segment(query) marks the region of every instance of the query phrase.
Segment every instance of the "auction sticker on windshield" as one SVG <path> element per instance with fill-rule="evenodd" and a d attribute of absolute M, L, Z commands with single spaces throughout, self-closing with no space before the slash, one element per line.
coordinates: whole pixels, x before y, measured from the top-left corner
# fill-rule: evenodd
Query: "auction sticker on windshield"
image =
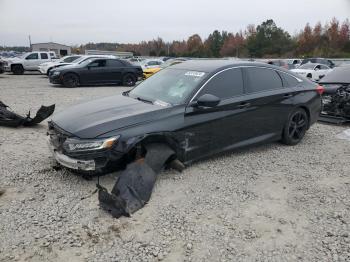
<path fill-rule="evenodd" d="M 189 71 L 185 73 L 186 76 L 201 77 L 205 75 L 205 73 L 203 72 L 191 71 Z"/>

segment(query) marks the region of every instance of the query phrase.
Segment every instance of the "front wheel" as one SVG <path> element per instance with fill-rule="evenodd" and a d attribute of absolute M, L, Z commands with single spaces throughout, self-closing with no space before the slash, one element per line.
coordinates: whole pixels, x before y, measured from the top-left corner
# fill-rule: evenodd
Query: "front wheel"
<path fill-rule="evenodd" d="M 79 79 L 77 75 L 69 73 L 70 74 L 67 74 L 63 76 L 63 80 L 62 82 L 65 87 L 72 88 L 77 87 L 79 84 Z"/>
<path fill-rule="evenodd" d="M 13 74 L 18 75 L 22 75 L 24 73 L 24 69 L 22 65 L 14 65 L 12 68 L 12 70 Z"/>
<path fill-rule="evenodd" d="M 299 143 L 303 138 L 305 134 L 309 124 L 309 120 L 307 114 L 305 110 L 301 108 L 297 108 L 291 113 L 287 122 L 284 127 L 283 132 L 282 138 L 281 142 L 287 145 L 295 145 Z"/>

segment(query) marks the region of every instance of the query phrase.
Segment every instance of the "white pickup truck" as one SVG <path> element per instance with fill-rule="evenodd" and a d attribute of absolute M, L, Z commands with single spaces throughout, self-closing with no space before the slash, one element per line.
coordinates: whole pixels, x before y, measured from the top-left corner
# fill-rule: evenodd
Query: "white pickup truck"
<path fill-rule="evenodd" d="M 29 52 L 31 53 L 26 53 L 20 57 L 16 57 L 11 59 L 8 59 L 5 64 L 5 71 L 11 72 L 18 75 L 24 73 L 24 71 L 35 71 L 39 70 L 39 65 L 45 62 L 48 62 L 53 61 L 57 59 L 56 54 L 53 52 Z"/>

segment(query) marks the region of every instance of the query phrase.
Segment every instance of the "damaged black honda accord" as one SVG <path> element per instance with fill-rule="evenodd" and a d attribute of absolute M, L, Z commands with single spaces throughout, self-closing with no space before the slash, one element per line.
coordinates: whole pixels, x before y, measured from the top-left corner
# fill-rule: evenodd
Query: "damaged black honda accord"
<path fill-rule="evenodd" d="M 134 159 L 136 154 L 144 154 L 148 143 L 165 143 L 176 153 L 174 157 L 186 165 L 194 161 L 217 153 L 255 144 L 278 141 L 288 145 L 294 145 L 300 142 L 311 125 L 316 122 L 321 109 L 321 96 L 323 88 L 302 77 L 278 67 L 266 64 L 223 60 L 198 60 L 181 63 L 163 70 L 141 83 L 133 89 L 120 95 L 108 97 L 77 105 L 54 115 L 49 125 L 49 140 L 55 158 L 59 164 L 72 169 L 94 173 L 106 172 Z"/>

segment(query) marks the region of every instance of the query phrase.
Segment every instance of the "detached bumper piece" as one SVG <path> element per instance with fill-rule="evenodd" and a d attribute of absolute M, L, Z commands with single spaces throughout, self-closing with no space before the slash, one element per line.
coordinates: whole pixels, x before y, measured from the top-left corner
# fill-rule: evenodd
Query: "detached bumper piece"
<path fill-rule="evenodd" d="M 9 110 L 7 105 L 0 101 L 0 126 L 16 127 L 21 126 L 33 126 L 41 122 L 47 118 L 53 113 L 55 109 L 55 105 L 47 106 L 49 107 L 43 106 L 41 106 L 37 113 L 35 117 L 33 118 L 30 117 L 30 112 L 24 117 L 17 114 Z"/>
<path fill-rule="evenodd" d="M 151 196 L 158 174 L 163 168 L 168 159 L 176 153 L 173 150 L 164 144 L 151 144 L 146 147 L 147 152 L 145 158 L 134 162 L 128 165 L 126 169 L 122 172 L 112 190 L 109 194 L 107 189 L 98 184 L 97 187 L 99 192 L 98 195 L 100 207 L 111 213 L 113 217 L 118 218 L 121 216 L 128 216 L 140 209 L 148 202 Z"/>

